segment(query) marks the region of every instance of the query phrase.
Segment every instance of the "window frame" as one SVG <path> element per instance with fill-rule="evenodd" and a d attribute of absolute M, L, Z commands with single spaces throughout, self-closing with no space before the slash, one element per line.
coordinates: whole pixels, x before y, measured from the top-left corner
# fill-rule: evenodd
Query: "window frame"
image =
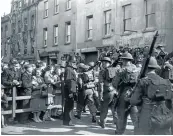
<path fill-rule="evenodd" d="M 48 16 L 48 10 L 49 8 L 48 1 L 44 1 L 44 18 L 47 18 Z"/>
<path fill-rule="evenodd" d="M 35 15 L 31 15 L 31 28 L 32 30 L 35 26 Z"/>
<path fill-rule="evenodd" d="M 54 30 L 53 30 L 53 34 L 55 35 L 53 36 L 53 42 L 54 42 L 54 45 L 58 45 L 59 40 L 58 39 L 59 38 L 59 26 L 58 25 L 54 25 L 54 27 L 53 28 Z M 56 29 L 56 28 L 58 28 Z M 55 39 L 57 39 L 55 40 Z M 57 31 L 56 30 L 57 30 Z M 56 35 L 57 34 L 57 35 Z"/>
<path fill-rule="evenodd" d="M 8 32 L 8 25 L 5 25 L 5 38 L 7 36 Z"/>
<path fill-rule="evenodd" d="M 59 12 L 59 0 L 55 0 L 54 1 L 54 14 L 58 14 Z M 57 8 L 58 11 L 56 11 Z M 58 1 L 58 3 L 56 2 Z"/>
<path fill-rule="evenodd" d="M 130 9 L 132 4 L 131 3 L 129 4 L 121 6 L 123 7 L 123 32 L 127 32 L 126 25 L 126 21 L 129 21 L 129 19 L 131 23 L 132 15 L 132 13 L 129 18 L 127 18 L 125 17 L 126 13 L 126 7 L 130 6 Z"/>
<path fill-rule="evenodd" d="M 44 47 L 45 47 L 49 46 L 47 45 L 48 43 L 47 44 L 48 38 L 48 28 L 43 28 L 43 43 Z M 46 33 L 45 34 L 45 32 L 46 32 Z M 46 43 L 46 44 L 45 45 L 45 43 Z"/>
<path fill-rule="evenodd" d="M 18 20 L 18 33 L 21 33 L 21 20 Z"/>
<path fill-rule="evenodd" d="M 72 0 L 68 0 L 66 1 L 66 10 L 70 10 L 72 8 Z M 70 4 L 69 4 L 70 1 Z M 71 5 L 69 6 L 69 5 Z"/>
<path fill-rule="evenodd" d="M 110 12 L 111 16 L 111 18 L 112 20 L 112 16 L 111 9 L 109 10 L 104 11 L 104 36 L 110 36 L 111 35 L 111 22 L 112 24 L 111 20 L 112 21 L 111 19 L 110 22 L 105 21 L 107 20 L 106 17 L 106 13 Z M 106 32 L 107 26 L 110 26 L 110 32 L 108 33 L 107 34 Z M 108 29 L 107 31 L 108 32 Z"/>
<path fill-rule="evenodd" d="M 156 11 L 151 13 L 148 13 L 148 2 L 147 4 L 148 0 L 145 0 L 145 23 L 146 27 L 145 25 L 146 28 L 150 28 L 149 25 L 149 19 L 148 19 L 150 15 L 155 15 L 156 15 Z M 152 27 L 154 27 L 153 25 Z M 157 16 L 155 16 L 155 17 L 156 17 Z"/>
<path fill-rule="evenodd" d="M 71 22 L 69 21 L 70 22 L 66 22 L 66 26 L 65 27 L 66 31 L 65 36 L 65 43 L 67 44 L 71 43 Z M 70 25 L 70 30 L 69 28 L 70 31 L 70 35 L 68 31 L 68 26 Z M 69 42 L 68 40 L 69 38 Z"/>
<path fill-rule="evenodd" d="M 90 15 L 86 17 L 87 24 L 86 33 L 87 34 L 86 37 L 87 40 L 92 40 L 93 38 L 93 15 Z M 89 20 L 90 21 L 91 18 L 92 20 L 92 28 L 89 26 L 90 24 Z M 90 32 L 92 32 L 92 36 L 88 36 L 90 35 Z"/>
<path fill-rule="evenodd" d="M 4 53 L 5 58 L 6 57 L 8 53 L 8 47 L 6 42 L 5 41 Z"/>

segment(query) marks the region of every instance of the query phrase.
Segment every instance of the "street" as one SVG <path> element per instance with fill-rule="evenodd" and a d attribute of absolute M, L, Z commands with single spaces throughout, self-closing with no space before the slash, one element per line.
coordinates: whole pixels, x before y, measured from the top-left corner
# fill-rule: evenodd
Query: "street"
<path fill-rule="evenodd" d="M 29 124 L 24 125 L 20 124 L 12 125 L 14 126 L 9 125 L 9 126 L 0 130 L 2 131 L 1 134 L 4 135 L 14 134 L 23 135 L 106 135 L 104 134 L 110 135 L 114 135 L 115 127 L 116 126 L 112 124 L 112 119 L 111 112 L 109 109 L 109 114 L 107 120 L 106 127 L 107 128 L 103 129 L 101 127 L 94 123 L 91 123 L 91 116 L 88 110 L 87 113 L 83 113 L 82 118 L 81 120 L 75 119 L 73 121 L 75 125 L 76 123 L 75 127 L 67 127 L 62 125 L 62 121 L 60 120 L 58 120 L 54 122 L 47 121 L 43 123 L 35 123 L 33 122 Z M 132 135 L 133 133 L 133 126 L 130 119 L 128 119 L 128 126 L 127 124 L 125 135 Z"/>

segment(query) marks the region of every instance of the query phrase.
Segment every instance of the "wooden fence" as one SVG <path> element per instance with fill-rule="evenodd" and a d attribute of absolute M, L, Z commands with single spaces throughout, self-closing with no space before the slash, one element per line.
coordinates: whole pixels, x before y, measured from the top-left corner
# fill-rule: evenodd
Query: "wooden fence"
<path fill-rule="evenodd" d="M 8 102 L 9 101 L 12 101 L 12 109 L 11 110 L 1 111 L 2 116 L 3 115 L 12 114 L 12 118 L 15 118 L 16 117 L 16 113 L 18 113 L 31 112 L 35 110 L 31 108 L 25 109 L 16 109 L 16 101 L 21 100 L 25 100 L 32 99 L 32 97 L 30 96 L 16 96 L 16 92 L 17 94 L 16 89 L 17 91 L 16 87 L 13 87 L 12 90 L 12 97 L 7 97 Z M 46 110 L 44 109 L 39 109 L 42 110 Z M 63 106 L 58 107 L 60 108 Z"/>

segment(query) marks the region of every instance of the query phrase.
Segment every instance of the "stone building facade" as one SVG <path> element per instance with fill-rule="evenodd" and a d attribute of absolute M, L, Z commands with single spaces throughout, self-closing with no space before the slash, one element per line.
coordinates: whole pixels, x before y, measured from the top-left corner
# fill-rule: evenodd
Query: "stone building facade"
<path fill-rule="evenodd" d="M 55 64 L 61 62 L 61 58 L 65 58 L 69 55 L 67 54 L 73 53 L 74 50 L 76 45 L 76 0 L 41 0 L 38 5 L 38 16 L 37 43 L 37 47 L 40 59 L 45 61 L 49 64 Z"/>
<path fill-rule="evenodd" d="M 10 14 L 1 18 L 2 44 L 1 42 L 2 50 L 2 54 L 7 61 L 12 56 L 29 60 L 40 59 L 52 64 L 58 63 L 63 59 L 67 58 L 68 55 L 72 53 L 77 52 L 85 58 L 85 62 L 96 61 L 102 52 L 109 51 L 122 46 L 133 47 L 131 48 L 150 46 L 155 31 L 159 32 L 156 44 L 166 44 L 166 51 L 170 52 L 173 51 L 173 0 L 12 0 L 12 9 Z M 8 25 L 8 32 L 5 30 Z"/>

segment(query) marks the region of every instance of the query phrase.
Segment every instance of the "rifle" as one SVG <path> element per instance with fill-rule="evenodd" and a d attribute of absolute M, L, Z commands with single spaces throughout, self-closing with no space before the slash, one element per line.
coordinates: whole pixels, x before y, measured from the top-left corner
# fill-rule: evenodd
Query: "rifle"
<path fill-rule="evenodd" d="M 154 46 L 156 42 L 158 35 L 158 31 L 157 31 L 153 38 L 152 43 L 150 47 L 150 49 L 146 59 L 144 63 L 143 64 L 142 68 L 138 77 L 137 83 L 135 84 L 134 88 L 135 88 L 141 78 L 145 77 L 146 72 L 148 67 L 149 62 L 153 52 L 154 48 Z M 117 106 L 122 93 L 119 93 L 117 97 L 117 100 L 115 104 L 115 109 Z M 133 89 L 132 91 L 129 96 L 131 96 L 133 92 Z M 130 104 L 127 110 L 132 106 Z"/>

